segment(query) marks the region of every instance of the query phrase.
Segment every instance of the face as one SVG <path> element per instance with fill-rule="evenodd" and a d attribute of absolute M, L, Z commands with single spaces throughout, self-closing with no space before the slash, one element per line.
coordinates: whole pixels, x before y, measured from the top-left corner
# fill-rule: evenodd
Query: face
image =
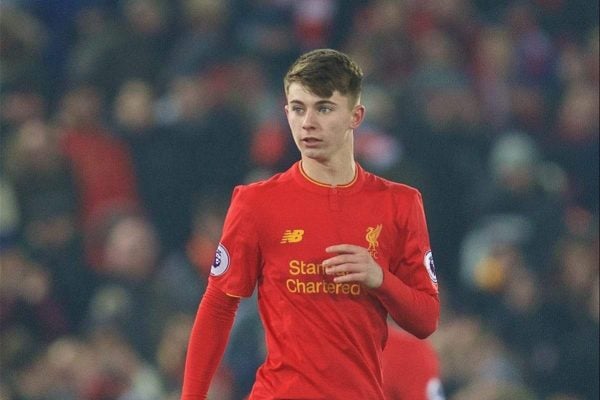
<path fill-rule="evenodd" d="M 285 110 L 295 143 L 300 151 L 303 160 L 307 158 L 323 162 L 329 162 L 349 157 L 353 155 L 353 130 L 359 126 L 364 116 L 364 106 L 351 104 L 349 98 L 336 91 L 330 98 L 322 98 L 313 94 L 298 83 L 293 83 L 288 87 L 287 100 Z"/>

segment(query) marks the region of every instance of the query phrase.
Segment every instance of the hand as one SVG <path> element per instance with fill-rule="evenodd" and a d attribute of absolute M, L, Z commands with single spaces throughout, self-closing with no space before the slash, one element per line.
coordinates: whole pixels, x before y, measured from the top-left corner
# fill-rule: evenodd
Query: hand
<path fill-rule="evenodd" d="M 354 245 L 344 244 L 327 247 L 325 252 L 338 254 L 323 261 L 323 265 L 328 275 L 336 275 L 333 282 L 338 283 L 358 282 L 371 289 L 380 287 L 383 282 L 383 272 L 381 267 L 375 261 L 366 248 Z"/>

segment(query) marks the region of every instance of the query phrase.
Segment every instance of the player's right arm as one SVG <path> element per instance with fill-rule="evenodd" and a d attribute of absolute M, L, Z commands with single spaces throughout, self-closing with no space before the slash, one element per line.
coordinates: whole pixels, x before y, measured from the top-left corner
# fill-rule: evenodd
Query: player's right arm
<path fill-rule="evenodd" d="M 240 299 L 226 294 L 210 282 L 199 307 L 191 333 L 187 352 L 181 400 L 203 400 L 207 398 L 207 393 L 212 379 L 219 365 L 224 353 Z"/>
<path fill-rule="evenodd" d="M 251 295 L 255 286 L 260 264 L 260 252 L 258 246 L 258 235 L 255 224 L 254 217 L 256 207 L 249 203 L 244 188 L 239 186 L 234 189 L 231 203 L 224 224 L 222 237 L 216 252 L 215 262 L 212 267 L 207 289 L 200 304 L 189 342 L 183 383 L 182 400 L 202 400 L 206 398 L 210 383 L 223 356 L 241 297 L 247 297 Z"/>

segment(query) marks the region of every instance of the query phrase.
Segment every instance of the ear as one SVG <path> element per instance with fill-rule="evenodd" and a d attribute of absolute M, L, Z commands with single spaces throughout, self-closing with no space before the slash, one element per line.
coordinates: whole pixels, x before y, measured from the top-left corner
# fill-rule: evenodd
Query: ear
<path fill-rule="evenodd" d="M 354 129 L 358 128 L 364 119 L 366 110 L 364 106 L 360 104 L 358 104 L 353 108 L 352 113 L 352 118 L 350 128 Z"/>
<path fill-rule="evenodd" d="M 285 113 L 287 117 L 289 114 L 289 106 L 286 104 L 284 107 Z"/>

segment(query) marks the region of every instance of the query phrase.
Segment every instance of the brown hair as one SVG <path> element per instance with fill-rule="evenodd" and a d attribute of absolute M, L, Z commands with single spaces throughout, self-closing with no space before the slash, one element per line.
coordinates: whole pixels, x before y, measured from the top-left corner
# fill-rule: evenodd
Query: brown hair
<path fill-rule="evenodd" d="M 284 87 L 287 95 L 289 87 L 292 83 L 299 83 L 314 94 L 320 97 L 327 98 L 331 97 L 336 90 L 341 94 L 350 98 L 352 106 L 358 102 L 361 92 L 361 88 L 363 73 L 361 69 L 348 55 L 333 49 L 318 49 L 306 53 L 300 56 L 291 66 L 284 78 Z"/>

